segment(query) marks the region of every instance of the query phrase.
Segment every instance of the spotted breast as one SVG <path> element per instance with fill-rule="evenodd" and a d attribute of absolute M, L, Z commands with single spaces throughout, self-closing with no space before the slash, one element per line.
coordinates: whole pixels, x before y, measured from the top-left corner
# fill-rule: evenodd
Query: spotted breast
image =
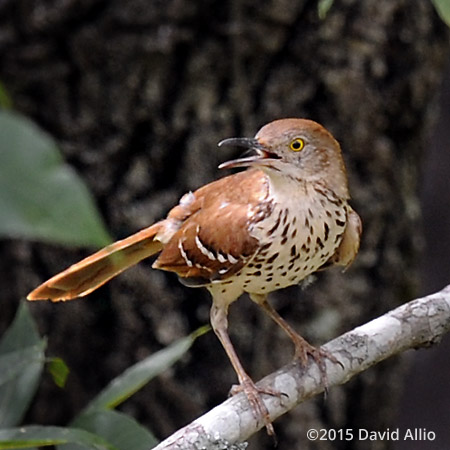
<path fill-rule="evenodd" d="M 349 207 L 346 201 L 338 197 L 331 191 L 319 183 L 315 185 L 294 181 L 290 187 L 288 182 L 282 186 L 297 194 L 291 195 L 278 191 L 271 186 L 271 194 L 269 198 L 273 205 L 273 209 L 270 215 L 250 227 L 250 234 L 256 238 L 260 244 L 256 253 L 239 274 L 243 290 L 252 293 L 263 294 L 298 283 L 327 263 L 340 245 L 346 226 Z M 284 200 L 278 201 L 279 195 Z"/>

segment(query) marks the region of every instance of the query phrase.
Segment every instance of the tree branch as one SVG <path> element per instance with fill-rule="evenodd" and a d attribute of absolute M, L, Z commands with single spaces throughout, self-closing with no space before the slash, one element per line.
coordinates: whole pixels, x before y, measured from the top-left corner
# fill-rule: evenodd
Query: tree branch
<path fill-rule="evenodd" d="M 358 327 L 326 344 L 324 348 L 338 358 L 342 365 L 326 361 L 329 386 L 343 384 L 359 373 L 389 357 L 409 349 L 429 346 L 438 342 L 450 329 L 450 285 L 439 292 L 407 303 L 362 326 Z M 228 448 L 236 450 L 246 448 L 244 441 L 264 426 L 261 420 L 255 418 L 244 394 L 239 393 L 178 431 L 158 445 L 154 450 L 171 450 L 196 449 L 215 450 Z M 257 385 L 261 387 L 267 387 L 285 394 L 279 397 L 264 395 L 264 400 L 273 421 L 300 403 L 324 391 L 317 366 L 312 362 L 304 369 L 294 362 L 265 377 Z"/>

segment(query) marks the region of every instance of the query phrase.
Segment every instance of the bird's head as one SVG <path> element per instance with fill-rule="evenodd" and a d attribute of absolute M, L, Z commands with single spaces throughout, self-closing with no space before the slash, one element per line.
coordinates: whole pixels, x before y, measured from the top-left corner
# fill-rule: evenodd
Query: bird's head
<path fill-rule="evenodd" d="M 254 138 L 229 138 L 220 142 L 218 146 L 231 145 L 247 148 L 248 152 L 241 158 L 225 162 L 220 165 L 220 169 L 239 167 L 256 167 L 264 171 L 270 177 L 286 176 L 306 181 L 325 181 L 338 194 L 347 196 L 347 178 L 339 144 L 329 132 L 319 124 L 310 120 L 293 118 L 276 120 L 262 127 Z"/>

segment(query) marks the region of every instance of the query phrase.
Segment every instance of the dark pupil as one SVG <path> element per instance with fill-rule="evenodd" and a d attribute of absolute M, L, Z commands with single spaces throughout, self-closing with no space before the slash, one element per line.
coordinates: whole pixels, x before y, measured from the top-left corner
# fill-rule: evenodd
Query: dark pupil
<path fill-rule="evenodd" d="M 296 149 L 300 148 L 300 143 L 298 142 L 294 142 L 293 144 L 293 148 Z"/>

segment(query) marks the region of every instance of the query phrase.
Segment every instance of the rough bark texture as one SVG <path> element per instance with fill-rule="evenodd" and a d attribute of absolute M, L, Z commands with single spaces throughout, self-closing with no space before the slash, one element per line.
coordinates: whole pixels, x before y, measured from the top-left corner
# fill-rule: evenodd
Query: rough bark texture
<path fill-rule="evenodd" d="M 448 32 L 436 15 L 429 0 L 336 0 L 324 21 L 317 19 L 317 1 L 190 0 L 52 1 L 5 0 L 0 4 L 0 76 L 13 98 L 16 108 L 34 119 L 57 138 L 69 163 L 76 167 L 91 188 L 114 236 L 122 237 L 161 218 L 183 193 L 219 176 L 217 165 L 231 156 L 231 150 L 216 148 L 216 142 L 225 137 L 254 134 L 261 125 L 275 118 L 292 116 L 312 118 L 324 124 L 341 141 L 348 166 L 353 204 L 365 223 L 361 254 L 347 273 L 322 273 L 308 290 L 291 289 L 273 296 L 280 312 L 313 343 L 321 343 L 413 297 L 416 286 L 415 260 L 422 238 L 417 226 L 420 213 L 416 192 L 420 162 L 433 109 L 431 100 L 438 86 L 449 45 Z M 134 362 L 208 321 L 209 301 L 206 291 L 183 288 L 173 276 L 151 270 L 149 261 L 132 270 L 84 300 L 65 304 L 35 304 L 32 309 L 49 341 L 50 353 L 64 358 L 73 370 L 66 391 L 60 391 L 47 379 L 27 421 L 64 425 L 108 380 Z M 327 400 L 308 401 L 276 423 L 280 450 L 295 448 L 389 448 L 390 442 L 308 442 L 305 431 L 312 427 L 385 429 L 393 423 L 402 384 L 400 360 L 388 360 L 342 387 L 333 388 Z M 211 334 L 201 339 L 185 360 L 123 406 L 162 438 L 224 399 L 235 377 L 218 340 Z M 2 289 L 1 328 L 10 322 L 19 299 L 38 283 L 87 253 L 37 244 L 1 241 L 0 282 Z M 231 309 L 231 335 L 248 369 L 256 379 L 288 362 L 292 352 L 284 336 L 245 298 Z M 273 444 L 262 432 L 250 442 L 253 449 Z"/>

